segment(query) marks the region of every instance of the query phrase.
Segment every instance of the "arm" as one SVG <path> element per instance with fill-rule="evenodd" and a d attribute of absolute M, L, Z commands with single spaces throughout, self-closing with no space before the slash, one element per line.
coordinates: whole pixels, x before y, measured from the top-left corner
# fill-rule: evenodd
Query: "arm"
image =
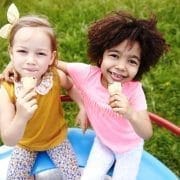
<path fill-rule="evenodd" d="M 62 71 L 66 74 L 68 74 L 67 68 L 68 62 L 63 61 L 59 60 L 56 65 L 57 68 Z"/>
<path fill-rule="evenodd" d="M 85 109 L 84 105 L 81 99 L 79 92 L 75 86 L 73 86 L 68 92 L 69 96 L 77 103 L 79 107 L 79 111 L 76 117 L 76 124 L 79 124 L 81 128 L 83 131 L 84 134 L 86 130 L 90 125 Z"/>
<path fill-rule="evenodd" d="M 149 118 L 148 113 L 146 110 L 138 111 L 134 110 L 129 103 L 128 99 L 127 98 L 124 94 L 120 93 L 121 94 L 117 94 L 110 96 L 110 103 L 109 103 L 113 110 L 128 119 L 131 124 L 138 135 L 144 139 L 147 139 L 151 137 L 153 132 L 151 122 Z"/>
<path fill-rule="evenodd" d="M 62 61 L 59 61 L 57 67 L 61 70 L 58 70 L 59 75 L 61 82 L 62 87 L 66 89 L 67 90 L 70 97 L 77 103 L 80 108 L 83 107 L 84 107 L 84 106 L 81 99 L 79 92 L 75 86 L 74 87 L 71 79 L 68 75 L 67 77 L 67 63 Z"/>
<path fill-rule="evenodd" d="M 58 72 L 61 80 L 61 84 L 63 88 L 65 88 L 68 92 L 69 96 L 76 102 L 79 108 L 79 111 L 77 116 L 76 117 L 76 122 L 78 125 L 79 123 L 81 127 L 82 129 L 84 133 L 89 125 L 89 123 L 86 112 L 84 108 L 84 105 L 81 99 L 81 97 L 78 90 L 77 89 L 72 83 L 72 81 L 69 76 L 67 76 L 64 72 L 59 70 Z M 65 62 L 64 65 L 66 64 Z"/>
<path fill-rule="evenodd" d="M 18 97 L 15 105 L 11 102 L 9 97 L 6 91 L 3 86 L 1 86 L 0 91 L 0 100 L 1 98 L 0 105 L 0 128 L 2 141 L 7 145 L 12 146 L 16 145 L 18 141 L 22 138 L 27 123 L 34 113 L 37 107 L 37 106 L 33 105 L 36 104 L 36 100 L 33 98 L 35 95 L 34 91 L 29 92 L 25 91 Z"/>
<path fill-rule="evenodd" d="M 148 112 L 146 110 L 142 111 L 136 111 L 132 108 L 129 108 L 129 110 L 127 114 L 126 115 L 128 120 L 129 120 L 137 134 L 143 138 L 144 139 L 149 139 L 152 135 L 153 134 L 152 125 L 148 115 Z"/>

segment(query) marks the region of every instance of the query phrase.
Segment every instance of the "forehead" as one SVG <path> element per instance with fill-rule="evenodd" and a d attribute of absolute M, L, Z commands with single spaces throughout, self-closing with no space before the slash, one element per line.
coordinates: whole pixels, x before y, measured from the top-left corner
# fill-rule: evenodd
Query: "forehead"
<path fill-rule="evenodd" d="M 138 41 L 133 41 L 125 40 L 121 42 L 117 45 L 105 51 L 108 52 L 115 52 L 117 53 L 126 55 L 131 56 L 135 55 L 139 57 L 140 57 L 141 53 L 141 49 L 140 45 Z"/>
<path fill-rule="evenodd" d="M 14 37 L 14 41 L 15 39 L 18 40 L 27 40 L 33 38 L 37 38 L 42 39 L 40 38 L 50 39 L 50 38 L 47 32 L 46 28 L 42 27 L 22 27 L 24 28 L 20 28 L 16 33 Z"/>
<path fill-rule="evenodd" d="M 140 51 L 141 49 L 139 42 L 137 41 L 124 40 L 124 41 L 121 42 L 121 43 L 116 46 L 116 48 L 121 49 L 123 49 L 129 51 Z"/>
<path fill-rule="evenodd" d="M 17 44 L 31 44 L 35 46 L 37 45 L 46 46 L 48 45 L 49 46 L 51 45 L 51 41 L 50 36 L 49 36 L 47 31 L 46 28 L 42 27 L 24 27 L 20 29 L 19 29 L 16 33 L 14 37 L 14 38 L 13 42 Z"/>

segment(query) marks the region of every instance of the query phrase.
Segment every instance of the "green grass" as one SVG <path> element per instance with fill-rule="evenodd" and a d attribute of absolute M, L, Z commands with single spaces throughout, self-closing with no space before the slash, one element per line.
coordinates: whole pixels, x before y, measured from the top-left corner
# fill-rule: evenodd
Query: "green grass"
<path fill-rule="evenodd" d="M 90 24 L 92 22 L 102 17 L 113 10 L 127 10 L 140 17 L 146 17 L 152 13 L 156 14 L 158 21 L 158 26 L 171 46 L 170 52 L 164 56 L 156 67 L 150 72 L 143 77 L 143 84 L 147 98 L 149 110 L 162 116 L 170 120 L 179 126 L 180 112 L 180 106 L 179 102 L 180 96 L 180 83 L 179 79 L 180 75 L 179 71 L 180 67 L 179 61 L 180 57 L 179 46 L 180 48 L 180 33 L 179 29 L 180 25 L 180 8 L 178 0 L 165 0 L 161 1 L 153 0 L 91 0 L 38 0 L 25 1 L 19 0 L 13 0 L 19 9 L 21 15 L 24 15 L 28 13 L 41 14 L 48 16 L 54 27 L 57 34 L 59 46 L 59 55 L 62 59 L 70 61 L 88 62 L 86 54 L 86 36 L 87 28 Z M 179 176 L 180 176 L 180 165 L 179 138 L 163 129 L 154 125 L 154 135 L 150 140 L 145 143 L 145 148 L 163 162 Z M 0 39 L 0 72 L 4 69 L 9 60 L 7 52 L 7 44 L 6 40 Z M 69 103 L 64 105 L 65 112 L 65 116 L 69 123 L 69 126 L 74 126 L 73 120 L 77 111 L 77 107 L 73 104 Z M 7 8 L 11 1 L 5 0 L 1 0 L 0 5 L 1 10 L 0 17 L 0 27 L 6 23 L 7 23 L 6 14 Z"/>

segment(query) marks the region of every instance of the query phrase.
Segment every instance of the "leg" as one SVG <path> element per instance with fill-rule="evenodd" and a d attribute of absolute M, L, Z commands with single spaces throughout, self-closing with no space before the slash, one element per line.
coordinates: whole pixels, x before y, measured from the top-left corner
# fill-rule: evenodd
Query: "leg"
<path fill-rule="evenodd" d="M 139 165 L 140 163 L 143 150 L 143 143 L 141 143 L 133 149 L 129 151 L 122 154 L 116 154 L 116 161 L 112 178 L 114 180 L 136 180 L 136 177 L 139 169 Z"/>
<path fill-rule="evenodd" d="M 88 159 L 87 164 L 84 170 L 83 174 L 81 178 L 81 180 L 104 180 L 104 176 L 105 176 L 108 170 L 109 170 L 113 163 L 115 158 L 114 157 L 114 153 L 108 148 L 101 143 L 98 138 L 95 138 L 90 154 Z"/>
<path fill-rule="evenodd" d="M 34 152 L 29 151 L 24 149 L 17 146 L 16 146 L 13 151 L 11 157 L 8 168 L 7 180 L 15 180 L 20 179 L 27 180 L 31 179 L 30 175 L 31 171 L 33 165 L 37 154 Z"/>
<path fill-rule="evenodd" d="M 74 152 L 73 151 L 72 147 L 68 140 L 65 140 L 62 144 L 54 148 L 47 151 L 48 154 L 57 167 L 61 169 L 60 170 L 62 173 L 64 177 L 64 179 L 73 180 L 79 180 L 81 175 L 80 170 L 78 166 L 77 160 Z"/>

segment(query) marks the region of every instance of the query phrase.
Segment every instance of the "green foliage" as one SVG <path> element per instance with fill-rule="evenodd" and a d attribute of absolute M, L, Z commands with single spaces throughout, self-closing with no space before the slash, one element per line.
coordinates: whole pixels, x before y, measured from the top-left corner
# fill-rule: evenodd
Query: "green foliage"
<path fill-rule="evenodd" d="M 154 127 L 154 134 L 151 140 L 147 141 L 145 144 L 145 148 L 148 152 L 152 152 L 151 153 L 165 164 L 178 175 L 179 175 L 180 172 L 179 171 L 180 164 L 179 157 L 180 151 L 179 144 L 180 142 L 178 137 L 171 134 L 171 133 L 164 129 L 156 126 L 155 124 Z"/>
<path fill-rule="evenodd" d="M 180 75 L 179 71 L 180 67 L 179 61 L 180 57 L 179 46 L 180 48 L 180 33 L 179 29 L 180 25 L 180 8 L 178 0 L 165 0 L 161 1 L 153 0 L 91 0 L 38 0 L 25 1 L 19 0 L 12 1 L 16 4 L 20 12 L 21 16 L 27 14 L 42 14 L 47 16 L 52 23 L 57 34 L 59 46 L 59 57 L 68 61 L 89 62 L 86 53 L 87 44 L 86 39 L 87 28 L 90 24 L 92 22 L 102 17 L 113 10 L 126 10 L 131 12 L 138 17 L 147 17 L 151 14 L 156 14 L 158 21 L 158 28 L 161 30 L 171 47 L 169 52 L 165 55 L 154 69 L 143 77 L 143 84 L 147 98 L 149 110 L 160 115 L 170 120 L 174 123 L 179 124 L 180 106 L 179 102 L 180 96 L 179 91 L 180 83 L 179 79 Z M 179 144 L 178 137 L 167 132 L 168 131 L 154 125 L 154 135 L 150 140 L 145 143 L 145 148 L 157 157 L 176 173 L 180 177 Z M 67 119 L 69 126 L 74 126 L 74 119 L 78 109 L 74 103 L 65 103 L 63 106 L 65 110 L 65 118 Z M 8 46 L 6 40 L 0 38 L 0 72 L 4 69 L 9 60 L 7 49 Z M 1 0 L 0 5 L 1 10 L 0 17 L 0 26 L 1 26 L 7 23 L 6 12 L 8 7 L 12 0 Z"/>

